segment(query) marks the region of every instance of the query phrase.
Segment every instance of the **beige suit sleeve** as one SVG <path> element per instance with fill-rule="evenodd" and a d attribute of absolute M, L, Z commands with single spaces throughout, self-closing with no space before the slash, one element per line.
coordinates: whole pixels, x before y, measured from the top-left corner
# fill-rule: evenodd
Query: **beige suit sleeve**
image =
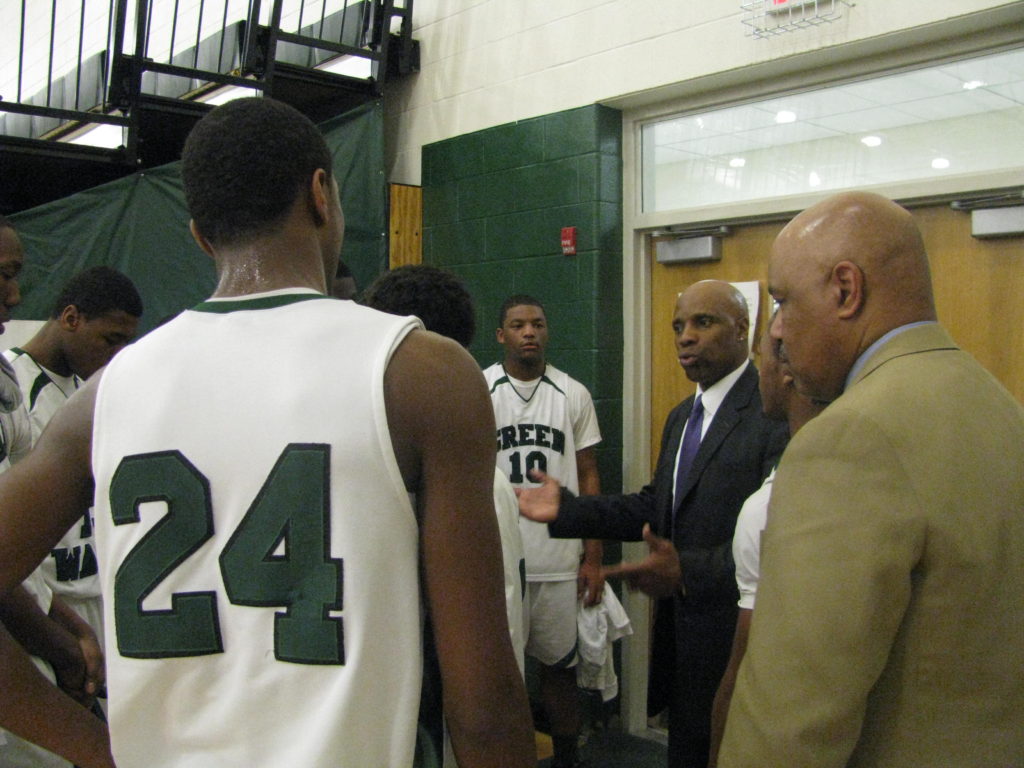
<path fill-rule="evenodd" d="M 923 548 L 924 526 L 917 496 L 896 452 L 878 426 L 835 405 L 804 428 L 787 448 L 775 482 L 763 541 L 761 581 L 748 650 L 740 671 L 728 719 L 719 764 L 723 768 L 784 766 L 788 768 L 846 766 L 858 741 L 870 692 L 888 660 L 911 596 L 912 572 Z"/>

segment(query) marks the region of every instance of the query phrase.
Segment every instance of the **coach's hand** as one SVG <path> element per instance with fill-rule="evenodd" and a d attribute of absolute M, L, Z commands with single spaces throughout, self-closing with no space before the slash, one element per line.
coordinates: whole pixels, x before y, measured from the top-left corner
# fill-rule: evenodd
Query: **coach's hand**
<path fill-rule="evenodd" d="M 520 514 L 529 519 L 537 522 L 548 523 L 553 521 L 557 518 L 560 500 L 560 484 L 552 477 L 537 470 L 531 470 L 529 474 L 531 479 L 542 484 L 536 488 L 516 488 L 515 492 L 518 498 Z"/>
<path fill-rule="evenodd" d="M 682 576 L 678 553 L 672 542 L 653 534 L 648 523 L 644 525 L 643 538 L 649 548 L 649 555 L 641 561 L 624 563 L 606 567 L 604 571 L 605 578 L 622 578 L 630 588 L 639 590 L 652 597 L 658 598 L 671 596 L 682 587 Z"/>

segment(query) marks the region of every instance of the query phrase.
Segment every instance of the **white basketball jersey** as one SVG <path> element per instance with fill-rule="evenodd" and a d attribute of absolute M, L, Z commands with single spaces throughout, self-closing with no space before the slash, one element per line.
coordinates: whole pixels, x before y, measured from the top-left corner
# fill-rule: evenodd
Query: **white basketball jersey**
<path fill-rule="evenodd" d="M 550 364 L 535 386 L 510 379 L 501 364 L 497 363 L 483 371 L 490 391 L 496 421 L 497 465 L 515 487 L 537 486 L 528 476 L 529 470 L 538 469 L 552 476 L 574 493 L 579 493 L 576 453 L 599 442 L 601 438 L 591 397 L 584 386 Z M 549 581 L 575 579 L 582 553 L 582 541 L 571 539 L 551 539 L 547 525 L 519 518 L 526 560 L 527 581 Z"/>
<path fill-rule="evenodd" d="M 107 669 L 113 754 L 119 768 L 321 768 L 412 766 L 422 677 L 422 621 L 418 561 L 418 527 L 393 453 L 385 411 L 383 376 L 393 351 L 417 322 L 295 288 L 200 304 L 123 350 L 107 367 L 97 393 L 93 439 L 97 539 L 107 627 Z"/>
<path fill-rule="evenodd" d="M 82 601 L 93 600 L 93 605 L 78 612 L 99 632 L 100 612 L 100 592 L 91 511 L 70 528 L 42 562 L 40 568 L 47 582 L 55 594 L 70 600 L 72 607 L 78 610 Z M 17 347 L 3 353 L 16 372 L 31 426 L 31 441 L 34 445 L 50 420 L 80 385 L 80 380 L 74 375 L 65 377 L 43 368 L 27 353 Z"/>

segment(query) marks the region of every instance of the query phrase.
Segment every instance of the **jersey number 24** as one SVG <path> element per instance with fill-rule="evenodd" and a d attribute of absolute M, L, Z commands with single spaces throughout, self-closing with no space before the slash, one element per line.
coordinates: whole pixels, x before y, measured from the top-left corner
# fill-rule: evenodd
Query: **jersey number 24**
<path fill-rule="evenodd" d="M 285 608 L 274 615 L 274 651 L 278 660 L 308 664 L 344 664 L 343 619 L 328 615 L 331 610 L 342 610 L 343 560 L 330 557 L 329 471 L 330 445 L 297 443 L 287 445 L 218 558 L 227 599 L 234 605 Z M 168 451 L 124 457 L 110 483 L 110 504 L 114 525 L 140 523 L 139 506 L 146 502 L 163 501 L 168 511 L 129 552 L 116 572 L 114 584 L 115 629 L 119 652 L 125 657 L 160 658 L 206 655 L 224 651 L 215 592 L 209 591 L 173 593 L 169 610 L 143 609 L 143 602 L 161 582 L 215 534 L 209 481 L 180 451 Z"/>

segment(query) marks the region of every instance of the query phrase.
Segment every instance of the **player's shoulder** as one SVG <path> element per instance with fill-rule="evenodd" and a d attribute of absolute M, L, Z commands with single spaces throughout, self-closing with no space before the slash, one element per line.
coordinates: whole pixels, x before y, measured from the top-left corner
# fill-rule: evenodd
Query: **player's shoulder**
<path fill-rule="evenodd" d="M 463 347 L 452 339 L 424 329 L 417 322 L 409 328 L 402 327 L 398 330 L 405 331 L 390 358 L 387 369 L 389 378 L 404 377 L 409 379 L 409 385 L 418 389 L 425 389 L 435 383 L 439 386 L 449 386 L 461 376 L 470 376 L 479 380 L 480 370 L 475 361 Z M 434 377 L 428 381 L 422 377 Z"/>
<path fill-rule="evenodd" d="M 38 372 L 40 370 L 33 358 L 22 349 L 18 347 L 13 347 L 4 351 L 3 354 L 6 359 L 17 372 L 26 371 Z"/>
<path fill-rule="evenodd" d="M 484 377 L 490 391 L 493 394 L 495 387 L 503 381 L 508 382 L 508 377 L 501 362 L 497 362 L 482 370 Z"/>
<path fill-rule="evenodd" d="M 581 398 L 586 399 L 590 399 L 589 391 L 586 386 L 565 372 L 548 363 L 545 370 L 544 377 L 550 385 L 554 386 L 559 391 L 567 397 L 575 400 Z"/>

